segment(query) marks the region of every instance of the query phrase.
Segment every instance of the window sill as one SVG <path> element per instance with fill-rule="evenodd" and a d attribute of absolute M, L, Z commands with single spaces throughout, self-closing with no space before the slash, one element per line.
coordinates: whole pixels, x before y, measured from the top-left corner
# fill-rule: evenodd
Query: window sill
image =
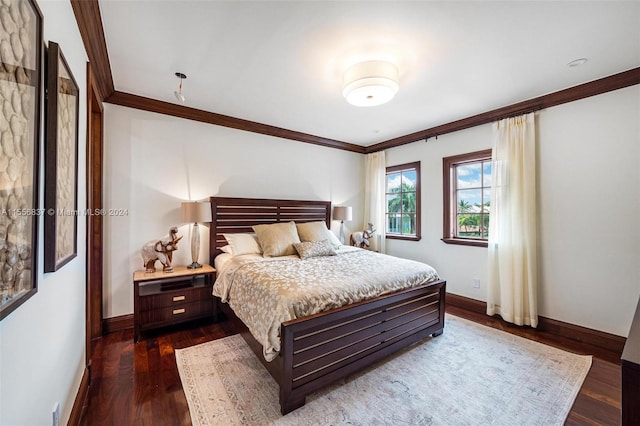
<path fill-rule="evenodd" d="M 462 245 L 472 246 L 479 247 L 488 247 L 488 242 L 485 240 L 466 239 L 462 238 L 444 238 L 440 240 L 447 244 Z"/>
<path fill-rule="evenodd" d="M 385 234 L 386 239 L 395 239 L 399 240 L 416 241 L 421 241 L 421 236 L 409 235 Z"/>

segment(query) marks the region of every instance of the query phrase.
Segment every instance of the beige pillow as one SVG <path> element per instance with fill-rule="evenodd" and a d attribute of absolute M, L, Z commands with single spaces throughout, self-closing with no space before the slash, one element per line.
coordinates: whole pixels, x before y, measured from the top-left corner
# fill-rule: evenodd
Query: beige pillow
<path fill-rule="evenodd" d="M 314 221 L 316 222 L 296 223 L 297 231 L 301 241 L 320 241 L 325 240 L 328 238 L 326 234 L 328 230 L 325 222 L 319 221 Z"/>
<path fill-rule="evenodd" d="M 329 240 L 325 240 L 321 241 L 304 241 L 299 243 L 293 244 L 294 247 L 301 259 L 306 259 L 311 257 L 328 256 L 337 255 L 337 254 Z"/>
<path fill-rule="evenodd" d="M 328 239 L 333 246 L 337 248 L 342 245 L 336 236 L 327 227 L 325 222 L 321 221 L 314 222 L 309 222 L 296 224 L 298 234 L 302 242 L 308 241 L 313 242 L 326 240 Z"/>
<path fill-rule="evenodd" d="M 232 254 L 233 256 L 245 254 L 263 254 L 257 240 L 256 235 L 247 233 L 227 234 L 223 234 L 223 235 L 227 242 L 230 249 L 231 250 L 226 252 Z M 220 249 L 224 251 L 224 247 Z"/>
<path fill-rule="evenodd" d="M 292 222 L 257 225 L 252 227 L 256 235 L 263 252 L 263 257 L 274 257 L 297 254 L 292 244 L 300 242 L 295 223 L 291 221 Z"/>

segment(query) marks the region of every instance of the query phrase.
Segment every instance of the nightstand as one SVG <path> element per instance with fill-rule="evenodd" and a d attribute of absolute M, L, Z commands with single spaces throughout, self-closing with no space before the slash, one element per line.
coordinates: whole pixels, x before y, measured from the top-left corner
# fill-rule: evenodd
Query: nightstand
<path fill-rule="evenodd" d="M 174 272 L 168 273 L 162 271 L 147 273 L 143 270 L 134 272 L 133 278 L 134 290 L 134 341 L 138 342 L 141 332 L 148 330 L 202 318 L 216 319 L 217 314 L 212 293 L 212 288 L 216 272 L 214 268 L 204 264 L 202 268 L 190 269 L 185 266 L 174 267 Z"/>

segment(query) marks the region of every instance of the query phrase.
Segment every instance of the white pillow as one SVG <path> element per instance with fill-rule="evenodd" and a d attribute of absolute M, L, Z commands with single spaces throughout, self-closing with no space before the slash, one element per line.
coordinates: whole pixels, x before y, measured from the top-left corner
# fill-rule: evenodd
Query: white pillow
<path fill-rule="evenodd" d="M 221 251 L 225 253 L 233 255 L 233 252 L 230 245 L 226 245 L 220 248 Z"/>
<path fill-rule="evenodd" d="M 339 248 L 343 245 L 341 241 L 338 238 L 332 231 L 328 230 L 329 238 L 330 243 L 335 247 L 333 248 Z"/>
<path fill-rule="evenodd" d="M 258 242 L 256 238 L 255 234 L 241 233 L 235 234 L 223 234 L 224 238 L 226 239 L 231 250 L 231 254 L 234 256 L 245 254 L 262 254 L 262 251 Z"/>

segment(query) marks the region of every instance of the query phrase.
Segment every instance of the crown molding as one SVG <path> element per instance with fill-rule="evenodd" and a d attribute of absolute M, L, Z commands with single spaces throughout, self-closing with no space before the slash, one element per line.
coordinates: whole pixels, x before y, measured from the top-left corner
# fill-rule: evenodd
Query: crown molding
<path fill-rule="evenodd" d="M 489 123 L 513 116 L 528 113 L 597 95 L 635 85 L 640 83 L 640 67 L 545 95 L 469 117 L 378 143 L 367 147 L 365 153 L 371 153 L 423 140 L 445 134 Z"/>
<path fill-rule="evenodd" d="M 172 116 L 251 132 L 312 144 L 364 154 L 366 149 L 362 146 L 304 133 L 238 118 L 215 113 L 171 103 L 122 92 L 116 91 L 104 100 L 108 103 Z"/>
<path fill-rule="evenodd" d="M 115 91 L 109 58 L 104 33 L 99 5 L 97 0 L 70 0 L 70 1 L 89 61 L 91 63 L 99 93 L 102 99 L 105 99 Z"/>

